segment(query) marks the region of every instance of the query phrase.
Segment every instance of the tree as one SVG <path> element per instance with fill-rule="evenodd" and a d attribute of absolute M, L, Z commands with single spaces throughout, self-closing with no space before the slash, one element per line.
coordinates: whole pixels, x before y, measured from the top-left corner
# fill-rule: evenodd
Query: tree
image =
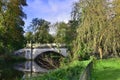
<path fill-rule="evenodd" d="M 66 23 L 62 22 L 58 23 L 56 23 L 57 31 L 56 37 L 55 38 L 55 42 L 60 43 L 67 43 L 68 39 L 67 40 L 68 34 L 67 36 L 68 29 L 68 25 Z"/>
<path fill-rule="evenodd" d="M 80 2 L 75 2 L 74 4 L 73 2 L 72 12 L 71 13 L 71 17 L 73 21 L 80 21 L 81 12 L 80 5 L 79 6 Z"/>
<path fill-rule="evenodd" d="M 2 34 L 0 37 L 1 37 L 0 40 L 3 45 L 3 47 L 5 50 L 6 51 L 10 51 L 23 47 L 24 43 L 23 31 L 24 33 L 22 26 L 24 26 L 24 23 L 23 18 L 26 18 L 26 16 L 22 10 L 22 7 L 27 5 L 26 2 L 26 0 L 1 0 L 0 3 L 0 17 L 1 15 L 0 20 L 0 30 L 1 30 L 0 34 Z"/>
<path fill-rule="evenodd" d="M 32 37 L 33 37 L 32 32 L 26 32 L 25 34 L 25 38 L 28 44 L 29 42 L 30 44 Z"/>
<path fill-rule="evenodd" d="M 67 47 L 71 55 L 73 55 L 72 52 L 72 50 L 74 42 L 73 41 L 75 40 L 77 32 L 76 34 L 76 30 L 78 26 L 78 21 L 76 20 L 69 20 L 69 22 L 67 23 L 62 22 L 56 23 L 55 27 L 56 26 L 57 27 L 56 31 L 55 42 L 57 43 L 61 43 L 66 44 Z"/>
<path fill-rule="evenodd" d="M 120 30 L 119 25 L 117 21 L 120 21 L 119 20 L 117 16 L 117 19 L 115 15 L 119 15 L 119 13 L 115 12 L 115 10 L 118 6 L 119 3 L 118 2 L 116 7 L 113 3 L 115 2 L 111 2 L 112 4 L 112 6 L 110 5 L 110 1 L 104 0 L 80 0 L 79 3 L 80 6 L 79 9 L 81 11 L 81 15 L 80 18 L 81 22 L 77 30 L 77 37 L 74 44 L 75 44 L 74 47 L 75 47 L 74 52 L 78 54 L 77 57 L 80 56 L 81 50 L 83 50 L 85 54 L 86 53 L 92 53 L 97 54 L 99 53 L 100 58 L 112 55 L 119 56 L 120 50 L 119 52 L 118 47 L 120 47 L 119 43 L 120 45 L 120 38 L 118 37 L 119 35 Z M 84 45 L 84 50 L 83 48 Z M 116 1 L 118 0 L 114 0 Z M 111 14 L 112 12 L 112 16 Z M 116 21 L 114 21 L 115 19 Z M 112 9 L 113 8 L 115 9 Z"/>
<path fill-rule="evenodd" d="M 32 38 L 34 42 L 39 43 L 52 43 L 54 40 L 52 36 L 52 35 L 49 34 L 49 28 L 50 22 L 47 21 L 43 19 L 34 18 L 31 23 L 29 27 L 30 28 L 32 32 L 33 38 Z"/>

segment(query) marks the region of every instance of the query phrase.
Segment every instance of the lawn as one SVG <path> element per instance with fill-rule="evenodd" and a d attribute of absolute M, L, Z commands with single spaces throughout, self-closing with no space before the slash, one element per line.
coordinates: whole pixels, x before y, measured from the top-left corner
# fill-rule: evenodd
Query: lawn
<path fill-rule="evenodd" d="M 94 61 L 93 70 L 92 76 L 92 80 L 120 80 L 120 58 L 110 58 L 112 59 L 108 59 L 98 60 Z"/>
<path fill-rule="evenodd" d="M 86 61 L 74 61 L 71 63 L 67 65 L 65 65 L 65 66 L 58 69 L 50 72 L 44 75 L 39 76 L 32 79 L 33 80 L 79 80 L 80 76 L 80 75 L 85 68 L 88 64 L 90 61 L 90 60 Z"/>

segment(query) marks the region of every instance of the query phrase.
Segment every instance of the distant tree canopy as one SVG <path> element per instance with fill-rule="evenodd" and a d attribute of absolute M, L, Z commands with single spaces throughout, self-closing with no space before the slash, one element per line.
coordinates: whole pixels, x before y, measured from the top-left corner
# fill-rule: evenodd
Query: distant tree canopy
<path fill-rule="evenodd" d="M 74 42 L 74 53 L 76 53 L 77 57 L 80 56 L 81 52 L 86 53 L 92 53 L 97 54 L 101 57 L 100 58 L 108 56 L 120 56 L 120 8 L 119 10 L 120 4 L 120 0 L 80 0 L 77 4 L 74 9 L 75 10 L 77 9 L 77 14 L 74 10 L 74 15 L 80 23 L 78 28 L 77 31 L 77 36 L 75 41 Z"/>
<path fill-rule="evenodd" d="M 0 53 L 4 53 L 3 52 L 5 53 L 6 51 L 10 51 L 23 47 L 24 43 L 24 39 L 23 34 L 24 32 L 22 26 L 24 26 L 24 23 L 23 18 L 26 18 L 26 16 L 22 10 L 22 7 L 27 5 L 26 2 L 26 0 L 0 0 Z"/>
<path fill-rule="evenodd" d="M 65 43 L 69 40 L 67 40 L 68 34 L 67 36 L 68 29 L 68 25 L 66 23 L 62 22 L 58 23 L 56 23 L 57 31 L 56 30 L 55 42 L 58 43 Z"/>
<path fill-rule="evenodd" d="M 66 45 L 70 53 L 72 53 L 73 43 L 74 45 L 73 41 L 75 40 L 76 36 L 76 31 L 78 23 L 79 22 L 75 20 L 72 20 L 68 21 L 68 23 L 62 22 L 58 22 L 55 24 L 56 30 L 56 35 L 54 36 L 55 40 L 54 42 L 57 43 L 67 44 Z"/>
<path fill-rule="evenodd" d="M 43 19 L 34 18 L 31 23 L 30 26 L 27 27 L 31 30 L 32 33 L 32 37 L 30 38 L 30 36 L 27 36 L 27 34 L 29 34 L 30 32 L 26 33 L 26 38 L 27 38 L 27 41 L 33 40 L 34 43 L 52 43 L 54 41 L 54 39 L 51 34 L 49 34 L 49 27 L 50 27 L 50 22 L 47 21 Z M 28 38 L 29 37 L 29 38 Z"/>

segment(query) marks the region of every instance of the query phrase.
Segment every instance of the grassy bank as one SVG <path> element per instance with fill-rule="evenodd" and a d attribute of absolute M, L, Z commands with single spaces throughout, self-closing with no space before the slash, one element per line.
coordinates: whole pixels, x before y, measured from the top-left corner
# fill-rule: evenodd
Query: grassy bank
<path fill-rule="evenodd" d="M 92 80 L 120 80 L 120 59 L 118 58 L 114 58 L 110 59 L 106 59 L 100 60 L 95 61 L 93 68 L 94 69 L 93 72 L 92 76 Z"/>
<path fill-rule="evenodd" d="M 46 74 L 44 74 L 40 76 L 34 78 L 31 80 L 79 80 L 80 76 L 80 75 L 85 68 L 88 64 L 90 61 L 75 61 L 71 62 L 71 63 L 56 70 L 49 72 Z"/>

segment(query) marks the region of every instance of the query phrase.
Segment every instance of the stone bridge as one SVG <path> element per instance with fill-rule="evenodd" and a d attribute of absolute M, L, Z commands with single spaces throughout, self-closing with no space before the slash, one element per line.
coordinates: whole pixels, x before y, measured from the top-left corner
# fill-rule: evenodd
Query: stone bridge
<path fill-rule="evenodd" d="M 26 58 L 27 59 L 31 59 L 31 50 L 32 52 L 32 59 L 34 59 L 38 56 L 43 53 L 49 52 L 53 52 L 57 54 L 60 54 L 66 57 L 68 54 L 67 53 L 67 49 L 65 45 L 63 44 L 33 44 L 33 45 L 32 49 L 29 44 L 26 48 L 25 48 L 15 51 L 14 54 L 18 56 L 22 56 Z"/>

